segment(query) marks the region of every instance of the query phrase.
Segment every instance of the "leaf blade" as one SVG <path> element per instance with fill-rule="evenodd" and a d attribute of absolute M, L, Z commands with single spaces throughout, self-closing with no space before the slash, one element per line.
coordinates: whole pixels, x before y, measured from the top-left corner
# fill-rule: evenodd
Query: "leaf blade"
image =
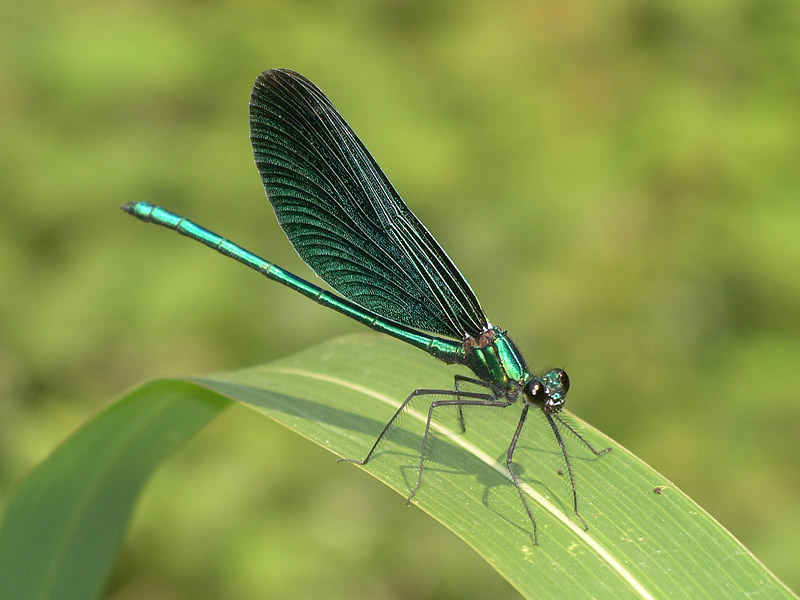
<path fill-rule="evenodd" d="M 513 487 L 503 473 L 505 449 L 519 414 L 514 410 L 485 410 L 468 412 L 467 432 L 463 437 L 446 431 L 456 429 L 456 414 L 442 415 L 442 430 L 434 436 L 422 486 L 413 502 L 460 536 L 526 597 L 558 596 L 640 598 L 658 597 L 733 598 L 754 594 L 789 598 L 796 597 L 733 537 L 670 482 L 616 444 L 612 453 L 600 458 L 583 455 L 571 447 L 582 511 L 591 529 L 586 533 L 572 520 L 568 481 L 557 473 L 560 455 L 542 422 L 533 421 L 521 440 L 517 469 L 536 494 L 530 502 L 540 526 L 540 547 L 532 547 L 529 523 Z M 338 339 L 275 363 L 231 373 L 152 383 L 136 390 L 99 415 L 64 444 L 68 446 L 117 407 L 147 391 L 150 397 L 196 397 L 210 404 L 192 426 L 186 426 L 174 415 L 153 427 L 163 438 L 176 427 L 196 430 L 230 404 L 228 397 L 267 415 L 340 456 L 361 458 L 394 410 L 413 387 L 448 387 L 454 371 L 398 342 L 373 334 Z M 33 592 L 15 598 L 90 598 L 99 593 L 135 499 L 153 468 L 188 437 L 188 432 L 144 457 L 132 484 L 123 481 L 116 494 L 89 493 L 116 504 L 115 539 L 100 539 L 102 532 L 83 523 L 97 499 L 92 497 L 76 517 L 65 510 L 59 513 L 62 531 L 72 525 L 71 549 L 99 559 L 93 574 L 95 585 L 79 587 L 86 561 L 69 561 L 71 552 L 53 553 L 49 547 L 34 547 L 39 574 L 55 559 L 61 587 L 29 587 Z M 364 469 L 405 497 L 415 481 L 422 424 L 410 414 Z M 15 558 L 14 542 L 36 546 L 37 536 L 23 535 L 41 514 L 29 510 L 27 524 L 13 507 L 28 485 L 26 480 L 16 494 L 0 528 L 0 590 L 13 577 L 32 577 Z M 104 470 L 105 486 L 89 485 L 91 471 L 76 463 L 70 471 L 89 491 L 111 487 L 129 474 L 125 469 Z M 130 416 L 103 424 L 107 450 L 130 429 Z M 583 423 L 581 432 L 599 447 L 610 440 Z M 46 486 L 37 490 L 41 496 L 63 497 L 58 489 Z M 94 457 L 85 451 L 79 455 L 90 467 Z M 29 479 L 59 455 L 59 448 Z M 137 418 L 147 420 L 146 404 Z"/>
<path fill-rule="evenodd" d="M 136 501 L 150 475 L 171 453 L 231 403 L 218 395 L 183 382 L 171 382 L 166 390 L 158 381 L 134 390 L 96 415 L 63 443 L 22 481 L 5 511 L 0 528 L 0 589 L 5 597 L 18 599 L 81 599 L 97 597 L 101 592 Z"/>
<path fill-rule="evenodd" d="M 568 482 L 556 474 L 560 453 L 541 422 L 524 433 L 515 463 L 525 477 L 536 476 L 531 487 L 541 495 L 532 507 L 540 527 L 540 547 L 532 547 L 530 524 L 505 473 L 505 452 L 519 414 L 519 407 L 503 411 L 485 409 L 468 414 L 466 442 L 451 443 L 463 437 L 453 433 L 457 421 L 450 415 L 451 435 L 431 448 L 422 486 L 413 502 L 460 536 L 526 596 L 590 594 L 603 596 L 599 589 L 618 597 L 736 597 L 766 589 L 789 598 L 792 594 L 719 524 L 666 479 L 627 451 L 584 423 L 579 427 L 596 447 L 614 446 L 614 452 L 598 458 L 581 454 L 577 443 L 571 446 L 582 513 L 591 529 L 584 533 L 572 516 Z M 334 340 L 311 351 L 258 368 L 195 381 L 223 393 L 235 393 L 239 399 L 342 457 L 361 459 L 389 417 L 414 387 L 451 387 L 453 371 L 402 344 L 372 334 Z M 405 418 L 400 429 L 364 468 L 405 497 L 413 487 L 423 424 Z M 258 390 L 267 388 L 285 398 L 263 398 Z M 325 397 L 323 409 L 308 399 Z M 664 489 L 660 496 L 652 491 L 657 485 Z M 531 561 L 540 567 L 532 576 Z M 233 380 L 238 390 L 227 389 Z M 561 566 L 542 567 L 539 563 Z"/>

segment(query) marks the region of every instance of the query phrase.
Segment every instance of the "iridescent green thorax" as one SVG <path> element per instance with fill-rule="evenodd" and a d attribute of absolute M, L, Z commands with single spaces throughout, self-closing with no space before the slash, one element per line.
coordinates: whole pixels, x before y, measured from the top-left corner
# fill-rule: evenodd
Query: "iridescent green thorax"
<path fill-rule="evenodd" d="M 507 390 L 513 387 L 517 389 L 526 383 L 530 378 L 526 363 L 516 346 L 503 330 L 493 326 L 493 334 L 487 341 L 485 346 L 475 345 L 465 345 L 466 350 L 465 363 L 479 378 L 503 390 Z"/>

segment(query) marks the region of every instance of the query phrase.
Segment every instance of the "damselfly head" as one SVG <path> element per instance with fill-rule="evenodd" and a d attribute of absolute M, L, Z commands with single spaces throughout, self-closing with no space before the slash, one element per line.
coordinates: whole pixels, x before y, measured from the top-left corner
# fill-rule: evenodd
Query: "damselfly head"
<path fill-rule="evenodd" d="M 566 372 L 561 369 L 552 369 L 543 376 L 539 378 L 532 378 L 523 386 L 523 394 L 526 402 L 537 406 L 548 412 L 558 412 L 563 408 L 570 385 L 569 379 Z"/>

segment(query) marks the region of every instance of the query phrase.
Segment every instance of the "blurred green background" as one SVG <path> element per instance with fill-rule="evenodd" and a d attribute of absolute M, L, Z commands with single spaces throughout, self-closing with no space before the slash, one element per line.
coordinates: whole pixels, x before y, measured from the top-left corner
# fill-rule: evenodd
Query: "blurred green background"
<path fill-rule="evenodd" d="M 277 226 L 252 162 L 247 125 L 249 91 L 257 73 L 268 67 L 292 67 L 315 81 L 338 106 L 409 203 L 465 273 L 492 321 L 508 329 L 535 369 L 566 365 L 574 382 L 569 408 L 644 458 L 702 504 L 794 589 L 800 589 L 800 211 L 800 7 L 795 0 L 678 2 L 296 2 L 17 3 L 3 7 L 0 34 L 0 504 L 5 505 L 18 480 L 113 395 L 152 377 L 217 371 L 257 364 L 362 328 L 187 241 L 124 216 L 117 207 L 130 199 L 164 204 L 300 274 L 308 274 Z M 515 591 L 457 539 L 369 477 L 253 413 L 229 410 L 158 473 L 138 508 L 107 591 L 107 598 L 396 598 L 515 597 Z"/>

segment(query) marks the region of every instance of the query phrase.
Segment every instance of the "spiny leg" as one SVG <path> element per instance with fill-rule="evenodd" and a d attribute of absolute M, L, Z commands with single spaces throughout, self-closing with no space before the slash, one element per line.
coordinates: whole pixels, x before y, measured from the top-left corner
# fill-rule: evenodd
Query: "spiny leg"
<path fill-rule="evenodd" d="M 524 425 L 530 404 L 524 404 L 518 424 L 508 449 L 507 456 L 507 467 L 514 483 L 526 512 L 533 526 L 533 535 L 534 545 L 538 545 L 537 523 L 530 510 L 520 485 L 512 464 L 514 452 L 522 429 Z"/>
<path fill-rule="evenodd" d="M 610 447 L 600 450 L 595 449 L 586 439 L 567 422 L 562 419 L 559 415 L 554 415 L 557 420 L 566 428 L 580 440 L 595 456 L 599 456 L 608 452 L 613 449 Z"/>
<path fill-rule="evenodd" d="M 362 466 L 368 462 L 379 445 L 399 417 L 411 402 L 415 398 L 426 395 L 455 396 L 459 399 L 463 397 L 484 399 L 489 398 L 494 398 L 493 395 L 453 390 L 425 389 L 417 389 L 412 392 L 404 401 L 385 425 L 367 454 L 363 460 L 343 458 L 340 458 L 338 462 L 351 462 Z M 451 403 L 461 405 L 460 399 Z M 428 422 L 428 427 L 430 423 L 430 416 Z M 427 435 L 427 426 L 426 428 L 426 437 Z"/>
<path fill-rule="evenodd" d="M 562 437 L 558 428 L 550 413 L 545 412 L 546 419 L 550 425 L 561 451 L 566 464 L 572 490 L 573 498 L 573 507 L 574 513 L 584 526 L 584 530 L 588 530 L 588 525 L 578 512 L 577 495 L 574 477 L 572 468 Z M 564 423 L 561 419 L 556 416 L 559 422 Z M 571 430 L 573 428 L 566 426 Z"/>
<path fill-rule="evenodd" d="M 457 396 L 457 400 L 445 400 L 432 402 L 429 408 L 423 440 L 418 471 L 418 479 L 416 485 L 406 500 L 408 505 L 421 486 L 425 454 L 434 410 L 442 406 L 478 406 L 504 408 L 513 404 L 513 400 L 498 400 L 496 396 L 488 394 L 481 394 L 466 392 L 457 392 L 454 390 L 439 391 L 448 393 L 441 395 L 453 395 Z M 471 398 L 483 398 L 476 400 L 470 400 L 464 401 L 460 399 L 465 396 Z"/>

